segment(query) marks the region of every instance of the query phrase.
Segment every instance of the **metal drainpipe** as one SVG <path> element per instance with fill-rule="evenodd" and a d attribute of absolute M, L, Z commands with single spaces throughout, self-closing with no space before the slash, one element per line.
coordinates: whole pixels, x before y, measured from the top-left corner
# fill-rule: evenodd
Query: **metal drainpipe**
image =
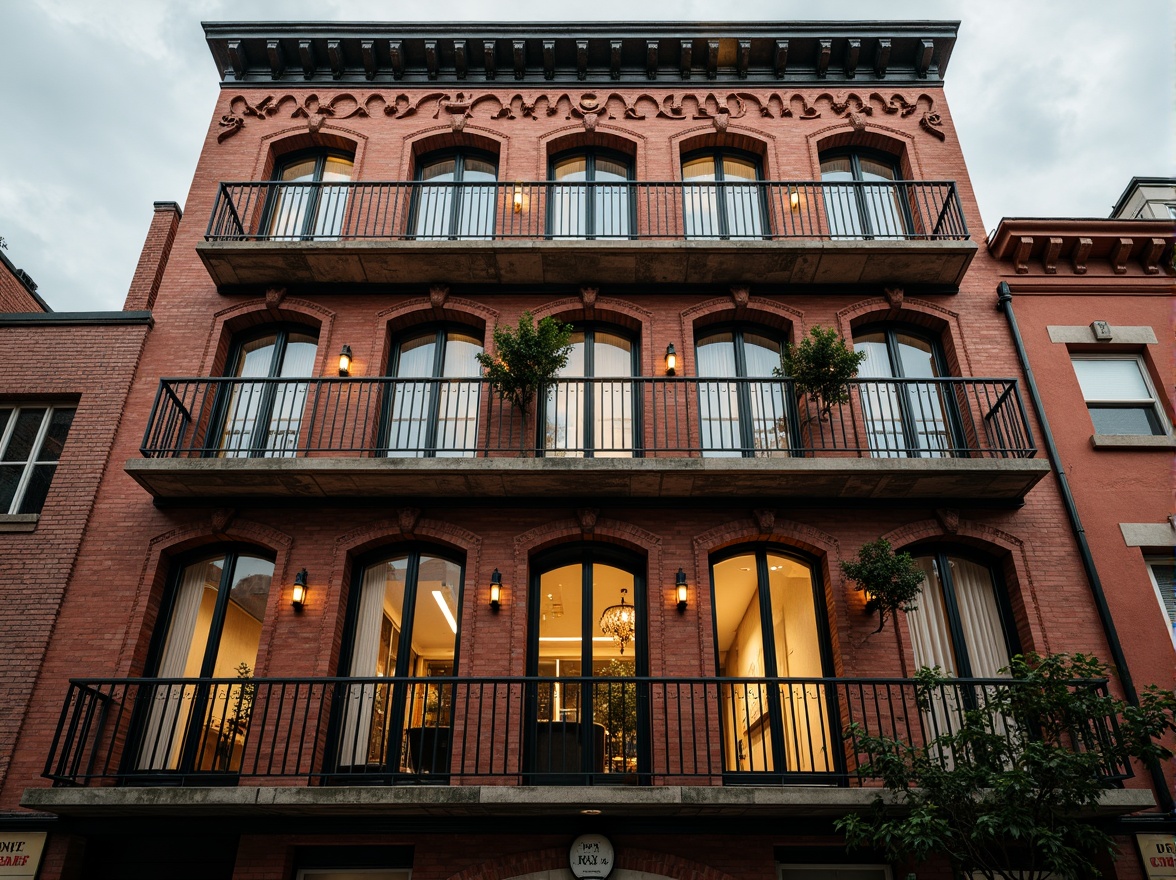
<path fill-rule="evenodd" d="M 998 309 L 1005 313 L 1012 333 L 1019 360 L 1025 375 L 1031 400 L 1042 428 L 1043 440 L 1050 463 L 1056 473 L 1063 500 L 1078 546 L 1081 558 L 1116 669 L 1127 699 L 1132 705 L 1139 706 L 1138 695 L 1133 683 L 1102 585 L 1062 462 L 1058 453 L 1012 307 L 1012 293 L 1007 283 L 1002 281 L 998 285 Z M 1176 806 L 1160 763 L 1153 760 L 1146 762 L 1156 790 L 1161 810 L 1167 814 L 1176 814 Z"/>

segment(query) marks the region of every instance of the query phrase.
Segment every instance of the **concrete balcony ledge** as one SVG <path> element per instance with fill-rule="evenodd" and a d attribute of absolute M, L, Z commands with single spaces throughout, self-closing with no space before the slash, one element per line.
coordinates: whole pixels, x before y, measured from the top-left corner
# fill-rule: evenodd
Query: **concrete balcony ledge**
<path fill-rule="evenodd" d="M 865 787 L 803 786 L 568 786 L 352 786 L 266 787 L 262 786 L 157 788 L 26 788 L 20 804 L 25 808 L 63 816 L 196 816 L 207 815 L 338 816 L 342 815 L 461 816 L 528 816 L 575 815 L 584 809 L 599 809 L 607 816 L 837 816 L 867 810 L 881 790 Z M 1122 815 L 1154 807 L 1154 797 L 1148 789 L 1109 789 L 1103 793 L 1095 815 Z"/>
<path fill-rule="evenodd" d="M 649 458 L 365 458 L 336 456 L 283 458 L 138 458 L 127 461 L 124 470 L 159 501 L 205 499 L 248 501 L 305 499 L 310 500 L 385 497 L 518 500 L 565 498 L 731 499 L 764 498 L 931 501 L 951 499 L 1016 503 L 1050 471 L 1049 462 L 1039 458 L 871 458 L 867 457 Z"/>
<path fill-rule="evenodd" d="M 269 241 L 223 240 L 200 242 L 196 249 L 216 286 L 228 288 L 241 285 L 440 283 L 453 284 L 723 284 L 742 283 L 807 285 L 925 284 L 956 291 L 978 248 L 971 240 L 864 240 L 828 241 L 804 239 L 704 240 L 678 241 L 646 240 L 547 240 L 431 241 L 384 239 L 368 240 L 273 242 Z"/>

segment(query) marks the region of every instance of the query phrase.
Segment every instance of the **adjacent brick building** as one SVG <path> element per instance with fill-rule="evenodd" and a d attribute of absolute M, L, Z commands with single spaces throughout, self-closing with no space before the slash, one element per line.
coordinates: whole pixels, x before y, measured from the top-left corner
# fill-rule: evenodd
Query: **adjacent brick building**
<path fill-rule="evenodd" d="M 920 740 L 980 692 L 962 681 L 944 706 L 920 712 L 909 677 L 920 664 L 940 664 L 962 679 L 991 677 L 1015 651 L 1112 653 L 1077 550 L 1006 323 L 994 304 L 1005 267 L 973 240 L 982 225 L 941 87 L 957 31 L 953 24 L 738 25 L 206 25 L 222 86 L 183 216 L 161 207 L 127 302 L 155 316 L 1 796 L 0 806 L 52 828 L 40 877 L 339 877 L 357 871 L 430 880 L 568 875 L 569 846 L 583 834 L 585 862 L 615 854 L 615 877 L 889 877 L 907 870 L 846 849 L 831 822 L 874 797 L 841 733 L 853 721 Z M 559 379 L 521 414 L 486 386 L 476 357 L 525 312 L 573 324 L 572 357 Z M 915 555 L 929 578 L 919 611 L 878 626 L 839 567 L 878 536 Z M 824 411 L 776 372 L 783 347 L 828 327 L 868 354 L 846 400 Z M 1109 814 L 1154 813 L 1168 794 L 1142 767 L 1108 798 Z M 1139 857 L 1128 848 L 1117 876 L 1140 877 Z M 1133 819 L 1112 826 L 1129 848 Z"/>

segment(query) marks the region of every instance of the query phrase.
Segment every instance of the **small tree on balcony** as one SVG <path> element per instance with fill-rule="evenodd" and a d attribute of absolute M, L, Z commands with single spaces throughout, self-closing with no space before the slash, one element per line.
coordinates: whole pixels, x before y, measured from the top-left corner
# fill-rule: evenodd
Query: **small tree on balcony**
<path fill-rule="evenodd" d="M 841 566 L 843 573 L 855 583 L 855 589 L 865 593 L 867 598 L 866 609 L 871 612 L 877 610 L 880 616 L 877 632 L 881 632 L 888 617 L 899 611 L 906 613 L 917 607 L 914 603 L 921 593 L 925 575 L 907 552 L 894 553 L 888 541 L 882 537 L 861 547 L 857 561 L 842 561 Z"/>
<path fill-rule="evenodd" d="M 550 317 L 544 317 L 536 323 L 530 311 L 523 311 L 516 327 L 496 325 L 492 334 L 496 354 L 479 353 L 476 357 L 488 381 L 501 398 L 510 402 L 520 413 L 525 424 L 526 416 L 537 393 L 552 381 L 566 365 L 569 357 L 572 326 Z"/>
<path fill-rule="evenodd" d="M 856 376 L 859 367 L 866 357 L 866 353 L 849 351 L 843 338 L 833 329 L 824 329 L 818 325 L 811 328 L 810 333 L 797 344 L 785 343 L 781 367 L 774 370 L 776 376 L 792 378 L 799 395 L 807 397 L 815 409 L 818 419 L 829 419 L 832 407 L 850 401 L 848 383 Z"/>
<path fill-rule="evenodd" d="M 1096 863 L 1117 853 L 1112 838 L 1092 822 L 1103 794 L 1116 786 L 1114 778 L 1132 759 L 1163 760 L 1172 755 L 1158 740 L 1176 729 L 1176 694 L 1151 687 L 1143 693 L 1138 707 L 1125 704 L 1106 690 L 1107 667 L 1096 658 L 1078 654 L 1042 656 L 1014 656 L 1006 670 L 1008 683 L 965 686 L 945 677 L 938 668 L 918 671 L 917 700 L 928 729 L 943 732 L 919 746 L 886 736 L 870 736 L 853 723 L 845 734 L 859 758 L 858 776 L 880 780 L 885 788 L 865 815 L 850 814 L 834 822 L 851 847 L 873 848 L 892 860 L 920 863 L 933 856 L 947 856 L 959 878 L 980 876 L 992 880 L 1086 880 L 1100 876 Z"/>

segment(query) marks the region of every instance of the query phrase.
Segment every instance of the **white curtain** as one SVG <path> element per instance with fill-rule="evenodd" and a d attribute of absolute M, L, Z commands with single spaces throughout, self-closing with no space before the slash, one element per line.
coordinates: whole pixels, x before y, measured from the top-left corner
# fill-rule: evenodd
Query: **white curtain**
<path fill-rule="evenodd" d="M 151 695 L 151 704 L 141 743 L 137 765 L 139 770 L 159 770 L 177 768 L 190 717 L 181 717 L 181 712 L 190 711 L 193 694 L 193 686 L 176 684 L 156 687 Z M 217 585 L 224 557 L 214 559 L 191 565 L 184 569 L 173 603 L 169 628 L 157 674 L 159 678 L 180 678 L 184 676 L 192 649 L 193 636 L 206 585 Z"/>
<path fill-rule="evenodd" d="M 380 647 L 380 639 L 385 591 L 391 568 L 386 564 L 376 564 L 367 569 L 362 580 L 349 674 L 354 677 L 371 676 L 375 674 Z M 339 764 L 347 766 L 367 763 L 371 738 L 376 732 L 371 730 L 374 703 L 377 695 L 377 686 L 369 682 L 345 686 L 343 691 L 344 705 L 343 725 L 340 735 Z"/>

